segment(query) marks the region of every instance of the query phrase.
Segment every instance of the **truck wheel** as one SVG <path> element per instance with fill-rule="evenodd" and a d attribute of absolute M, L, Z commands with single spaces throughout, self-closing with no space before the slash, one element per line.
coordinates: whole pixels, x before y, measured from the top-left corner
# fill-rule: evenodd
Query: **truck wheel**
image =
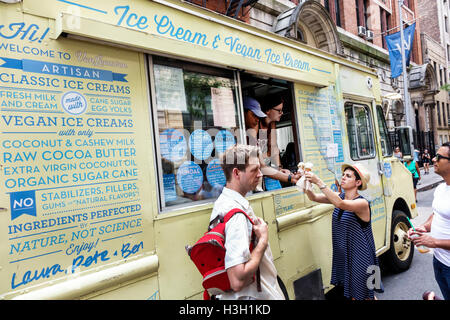
<path fill-rule="evenodd" d="M 403 211 L 399 210 L 394 210 L 392 217 L 391 236 L 391 240 L 390 249 L 383 255 L 383 259 L 386 264 L 390 270 L 396 273 L 402 272 L 409 269 L 411 263 L 414 255 L 414 245 L 408 240 L 404 240 L 404 234 L 409 230 L 410 226 L 406 215 Z"/>

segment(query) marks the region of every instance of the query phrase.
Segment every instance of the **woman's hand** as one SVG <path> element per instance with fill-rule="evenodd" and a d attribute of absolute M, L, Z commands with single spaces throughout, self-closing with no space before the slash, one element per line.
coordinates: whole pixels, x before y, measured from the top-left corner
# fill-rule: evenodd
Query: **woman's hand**
<path fill-rule="evenodd" d="M 321 185 L 323 184 L 320 178 L 312 172 L 306 172 L 305 174 L 306 180 L 312 183 L 317 185 Z"/>

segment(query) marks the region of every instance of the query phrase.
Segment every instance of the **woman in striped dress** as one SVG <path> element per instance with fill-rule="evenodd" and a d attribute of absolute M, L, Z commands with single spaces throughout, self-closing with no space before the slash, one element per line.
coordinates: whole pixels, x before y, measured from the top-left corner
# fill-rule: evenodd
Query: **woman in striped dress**
<path fill-rule="evenodd" d="M 349 165 L 345 163 L 342 167 L 343 174 L 340 185 L 343 192 L 339 194 L 334 192 L 313 173 L 306 172 L 306 179 L 319 187 L 323 194 L 315 194 L 309 190 L 305 191 L 310 200 L 321 203 L 330 203 L 336 206 L 332 218 L 332 238 L 333 252 L 331 284 L 336 285 L 336 292 L 345 298 L 359 300 L 375 299 L 373 291 L 383 292 L 373 236 L 371 225 L 371 214 L 369 202 L 359 194 L 357 190 L 365 190 L 370 179 L 370 174 L 361 164 Z"/>

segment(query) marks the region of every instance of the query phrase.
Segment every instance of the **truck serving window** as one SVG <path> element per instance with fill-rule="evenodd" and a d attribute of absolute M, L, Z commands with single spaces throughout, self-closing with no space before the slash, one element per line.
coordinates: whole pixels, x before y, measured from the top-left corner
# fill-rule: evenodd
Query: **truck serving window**
<path fill-rule="evenodd" d="M 357 160 L 371 158 L 375 157 L 375 151 L 373 133 L 373 128 L 370 114 L 370 110 L 368 106 L 359 104 L 347 103 L 345 106 L 345 111 L 347 124 L 347 128 L 349 140 L 350 153 L 353 160 Z"/>
<path fill-rule="evenodd" d="M 157 154 L 160 197 L 160 204 L 162 209 L 179 205 L 217 198 L 226 182 L 224 173 L 217 157 L 230 146 L 240 140 L 242 124 L 237 105 L 237 88 L 234 73 L 230 71 L 213 68 L 161 58 L 153 58 L 153 81 L 156 106 L 154 113 L 155 138 Z"/>
<path fill-rule="evenodd" d="M 287 174 L 292 173 L 297 171 L 297 165 L 299 161 L 299 147 L 296 123 L 296 115 L 293 101 L 292 84 L 284 80 L 269 78 L 263 78 L 247 73 L 240 73 L 240 80 L 244 105 L 244 120 L 246 131 L 246 139 L 248 144 L 258 146 L 262 154 L 265 165 L 281 170 Z M 265 175 L 260 184 L 255 191 L 269 191 L 291 186 L 292 184 L 273 179 Z M 259 105 L 264 117 L 255 116 L 258 111 L 254 111 L 248 110 L 247 104 L 251 105 L 255 104 Z"/>
<path fill-rule="evenodd" d="M 382 108 L 380 105 L 377 105 L 377 118 L 380 135 L 380 139 L 382 150 L 383 156 L 391 156 L 393 151 L 388 133 L 387 127 Z"/>

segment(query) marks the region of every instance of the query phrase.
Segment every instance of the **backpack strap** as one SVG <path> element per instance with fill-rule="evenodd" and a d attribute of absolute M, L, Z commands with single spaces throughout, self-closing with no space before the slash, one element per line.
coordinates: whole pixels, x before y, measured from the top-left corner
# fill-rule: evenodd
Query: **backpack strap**
<path fill-rule="evenodd" d="M 239 213 L 243 213 L 251 223 L 253 226 L 254 224 L 254 222 L 253 221 L 246 212 L 241 209 L 236 208 L 231 210 L 224 216 L 223 222 L 224 221 L 226 223 L 231 219 L 234 214 Z"/>
<path fill-rule="evenodd" d="M 251 223 L 253 226 L 254 224 L 254 223 L 252 219 L 247 215 L 248 214 L 241 209 L 235 208 L 231 210 L 222 218 L 220 215 L 217 215 L 214 219 L 210 221 L 208 228 L 208 232 L 209 231 L 212 229 L 212 226 L 218 224 L 216 223 L 220 223 L 224 222 L 227 223 L 236 213 L 240 213 L 244 214 Z"/>
<path fill-rule="evenodd" d="M 251 223 L 253 225 L 255 224 L 254 223 L 247 213 L 240 209 L 235 208 L 235 209 L 230 210 L 225 216 L 223 220 L 225 224 L 226 223 L 237 213 L 243 213 Z M 256 277 L 257 291 L 261 293 L 261 286 L 260 273 L 260 269 L 259 266 L 256 272 Z M 251 241 L 252 242 L 251 246 L 253 249 L 256 245 L 256 239 L 255 234 L 252 230 L 252 234 Z"/>

